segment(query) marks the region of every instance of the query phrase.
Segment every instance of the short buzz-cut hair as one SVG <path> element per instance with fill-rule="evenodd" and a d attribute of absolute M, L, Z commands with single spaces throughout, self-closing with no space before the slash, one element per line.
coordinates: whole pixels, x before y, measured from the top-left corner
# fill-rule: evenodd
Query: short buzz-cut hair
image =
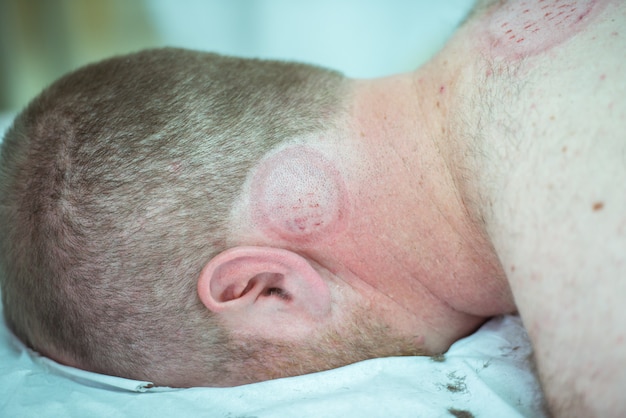
<path fill-rule="evenodd" d="M 229 236 L 227 220 L 251 167 L 270 150 L 290 139 L 332 129 L 344 108 L 345 78 L 336 72 L 302 64 L 236 58 L 169 48 L 111 58 L 75 71 L 52 84 L 19 115 L 3 140 L 0 164 L 0 276 L 5 318 L 11 330 L 31 348 L 55 358 L 88 370 L 139 379 L 172 386 L 218 385 L 241 354 L 229 349 L 229 336 L 197 297 L 196 282 L 201 269 L 216 254 L 224 250 Z"/>

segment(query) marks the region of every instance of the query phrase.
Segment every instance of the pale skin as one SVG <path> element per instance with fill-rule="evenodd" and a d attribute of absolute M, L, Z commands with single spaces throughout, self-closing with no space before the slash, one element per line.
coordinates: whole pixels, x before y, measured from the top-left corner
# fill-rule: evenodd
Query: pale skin
<path fill-rule="evenodd" d="M 485 2 L 433 60 L 412 73 L 382 79 L 353 81 L 350 112 L 339 132 L 312 138 L 301 138 L 266 157 L 252 173 L 232 217 L 232 248 L 209 262 L 199 279 L 199 298 L 237 331 L 296 341 L 340 321 L 351 301 L 368 300 L 375 315 L 431 353 L 445 351 L 453 341 L 471 332 L 493 315 L 519 312 L 530 335 L 541 380 L 554 416 L 620 416 L 626 414 L 622 391 L 626 384 L 626 312 L 621 308 L 626 298 L 626 75 L 626 3 L 619 1 L 530 0 L 513 2 Z"/>

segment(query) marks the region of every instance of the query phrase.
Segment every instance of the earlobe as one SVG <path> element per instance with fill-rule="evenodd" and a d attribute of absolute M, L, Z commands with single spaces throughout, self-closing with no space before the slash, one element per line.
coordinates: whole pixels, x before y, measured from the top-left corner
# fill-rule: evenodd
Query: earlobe
<path fill-rule="evenodd" d="M 270 247 L 246 247 L 242 246 L 229 249 L 215 256 L 205 267 L 201 273 L 198 282 L 198 294 L 203 304 L 214 313 L 229 314 L 271 315 L 275 313 L 288 314 L 293 317 L 314 319 L 326 315 L 330 309 L 330 292 L 325 281 L 306 259 L 291 251 Z"/>

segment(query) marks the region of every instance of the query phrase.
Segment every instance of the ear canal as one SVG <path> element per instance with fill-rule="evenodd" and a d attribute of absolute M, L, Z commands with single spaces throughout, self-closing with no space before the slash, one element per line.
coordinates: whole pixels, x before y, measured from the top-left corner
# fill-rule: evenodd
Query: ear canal
<path fill-rule="evenodd" d="M 252 294 L 256 297 L 261 295 L 265 296 L 270 295 L 277 295 L 286 296 L 287 292 L 283 287 L 281 282 L 284 280 L 284 274 L 276 273 L 267 272 L 258 274 L 249 280 L 245 288 L 238 293 L 234 285 L 229 285 L 220 295 L 218 291 L 213 297 L 220 302 L 226 302 L 240 298 L 250 294 Z"/>
<path fill-rule="evenodd" d="M 284 274 L 272 273 L 264 273 L 257 276 L 254 280 L 261 279 L 263 287 L 262 296 L 274 296 L 279 297 L 284 300 L 290 300 L 291 296 L 284 281 L 286 280 Z"/>

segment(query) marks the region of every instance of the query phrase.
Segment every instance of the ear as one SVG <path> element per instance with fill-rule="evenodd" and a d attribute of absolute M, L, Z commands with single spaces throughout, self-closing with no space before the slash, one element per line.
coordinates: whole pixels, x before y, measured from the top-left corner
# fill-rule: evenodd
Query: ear
<path fill-rule="evenodd" d="M 224 251 L 213 258 L 205 267 L 199 277 L 197 290 L 201 301 L 209 310 L 227 319 L 235 320 L 236 326 L 262 332 L 267 328 L 286 330 L 289 323 L 300 328 L 307 323 L 319 321 L 330 312 L 330 292 L 326 282 L 305 258 L 291 251 L 270 247 L 241 246 Z M 279 319 L 281 326 L 275 326 Z"/>

